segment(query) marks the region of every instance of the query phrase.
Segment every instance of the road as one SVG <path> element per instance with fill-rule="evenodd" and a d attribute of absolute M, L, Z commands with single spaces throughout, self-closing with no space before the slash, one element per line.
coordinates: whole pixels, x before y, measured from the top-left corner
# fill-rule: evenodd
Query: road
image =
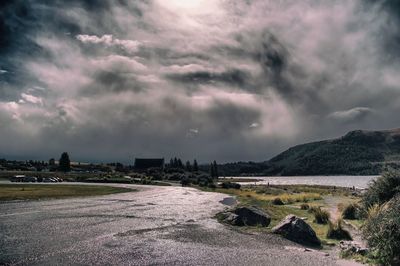
<path fill-rule="evenodd" d="M 229 196 L 223 194 L 202 192 L 192 188 L 139 186 L 129 185 L 140 191 L 105 196 L 56 200 L 14 202 L 0 203 L 0 265 L 281 265 L 344 265 L 342 261 L 335 260 L 335 256 L 326 256 L 321 252 L 310 252 L 291 242 L 271 234 L 245 234 L 219 223 L 211 217 L 228 206 L 220 203 Z"/>

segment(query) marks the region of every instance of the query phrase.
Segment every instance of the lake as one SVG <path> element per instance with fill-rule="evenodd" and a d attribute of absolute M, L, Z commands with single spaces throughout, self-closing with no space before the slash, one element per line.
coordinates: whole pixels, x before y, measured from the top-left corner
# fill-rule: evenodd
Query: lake
<path fill-rule="evenodd" d="M 238 178 L 260 179 L 262 180 L 255 183 L 258 185 L 266 184 L 283 185 L 306 184 L 307 185 L 322 185 L 346 187 L 355 187 L 361 189 L 367 188 L 368 185 L 372 180 L 377 178 L 379 176 L 270 176 L 260 177 L 235 177 Z M 255 182 L 239 182 L 242 184 L 254 184 Z M 228 179 L 232 177 L 226 177 Z"/>

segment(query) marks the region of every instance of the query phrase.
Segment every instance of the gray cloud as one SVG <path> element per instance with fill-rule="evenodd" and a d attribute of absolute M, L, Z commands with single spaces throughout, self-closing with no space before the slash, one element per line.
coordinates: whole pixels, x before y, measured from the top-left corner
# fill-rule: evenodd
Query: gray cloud
<path fill-rule="evenodd" d="M 333 113 L 329 115 L 329 117 L 340 121 L 347 122 L 351 122 L 361 120 L 365 118 L 369 115 L 373 113 L 373 110 L 367 107 L 356 107 L 351 109 L 347 110 L 333 112 Z"/>
<path fill-rule="evenodd" d="M 68 150 L 76 160 L 120 160 L 125 162 L 135 156 L 181 156 L 187 159 L 196 158 L 202 161 L 265 160 L 294 143 L 337 136 L 351 129 L 390 128 L 398 126 L 396 114 L 400 110 L 399 91 L 399 52 L 398 5 L 396 1 L 338 0 L 333 1 L 295 0 L 273 1 L 224 1 L 204 0 L 186 1 L 76 0 L 70 1 L 21 0 L 3 4 L 0 14 L 0 156 L 17 157 L 23 154 L 28 157 L 44 159 L 58 155 L 61 151 Z"/>

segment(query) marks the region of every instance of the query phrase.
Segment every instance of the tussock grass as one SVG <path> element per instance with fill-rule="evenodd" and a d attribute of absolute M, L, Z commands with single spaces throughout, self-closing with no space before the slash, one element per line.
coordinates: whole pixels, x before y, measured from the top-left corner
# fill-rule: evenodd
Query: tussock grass
<path fill-rule="evenodd" d="M 313 212 L 314 216 L 314 222 L 318 223 L 319 224 L 328 224 L 330 216 L 329 212 L 326 211 L 321 209 L 322 208 L 313 208 L 312 214 Z"/>
<path fill-rule="evenodd" d="M 275 197 L 272 201 L 273 204 L 276 205 L 284 205 L 284 203 L 278 196 L 276 199 Z"/>
<path fill-rule="evenodd" d="M 399 217 L 400 209 L 400 192 L 395 197 L 386 203 L 379 205 L 376 204 L 369 208 L 368 213 L 368 218 L 362 228 L 363 235 L 377 260 L 382 265 L 400 265 L 400 215 Z"/>
<path fill-rule="evenodd" d="M 298 202 L 306 202 L 323 199 L 321 195 L 317 193 L 296 193 L 292 194 L 288 193 L 274 194 L 266 194 L 260 193 L 250 188 L 247 188 L 238 190 L 230 189 L 217 189 L 214 191 L 218 192 L 230 194 L 235 195 L 241 197 L 246 197 L 251 198 L 262 201 L 267 201 L 272 202 L 275 198 L 279 197 L 285 204 L 292 204 Z"/>
<path fill-rule="evenodd" d="M 300 205 L 300 209 L 303 210 L 308 210 L 310 207 L 308 204 L 304 203 Z"/>
<path fill-rule="evenodd" d="M 343 208 L 342 213 L 341 215 L 343 219 L 346 219 L 353 220 L 357 219 L 357 213 L 359 208 L 360 208 L 357 204 L 353 203 L 347 205 Z"/>
<path fill-rule="evenodd" d="M 212 191 L 234 195 L 242 206 L 256 206 L 267 212 L 271 217 L 271 225 L 267 228 L 243 228 L 243 230 L 258 231 L 269 230 L 280 222 L 284 218 L 290 214 L 305 218 L 307 222 L 314 230 L 323 243 L 335 243 L 339 240 L 333 239 L 328 239 L 327 235 L 329 227 L 328 224 L 319 224 L 313 221 L 314 219 L 314 210 L 319 211 L 322 206 L 324 206 L 323 195 L 332 195 L 331 191 L 334 190 L 333 188 L 317 187 L 315 191 L 311 186 L 304 186 L 308 192 L 305 192 L 300 190 L 302 186 L 266 186 L 264 191 L 264 187 L 252 186 L 246 186 L 239 190 L 231 189 L 224 189 L 218 188 Z M 286 205 L 274 205 L 272 201 L 276 198 L 280 198 Z M 334 195 L 342 197 L 346 200 L 354 200 L 351 196 L 347 197 L 340 193 Z M 300 205 L 307 205 L 309 209 L 302 209 Z M 319 190 L 321 193 L 314 192 Z"/>
<path fill-rule="evenodd" d="M 328 223 L 329 228 L 328 226 L 327 238 L 331 239 L 342 240 L 352 240 L 352 238 L 349 232 L 343 228 L 342 223 L 343 222 L 342 219 L 338 219 L 335 223 L 332 223 L 330 220 Z"/>

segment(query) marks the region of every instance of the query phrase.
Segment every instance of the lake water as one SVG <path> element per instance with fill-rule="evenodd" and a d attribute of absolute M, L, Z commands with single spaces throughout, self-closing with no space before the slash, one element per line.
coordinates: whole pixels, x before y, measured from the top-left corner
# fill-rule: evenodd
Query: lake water
<path fill-rule="evenodd" d="M 361 189 L 367 188 L 368 185 L 372 180 L 377 178 L 379 176 L 270 176 L 266 177 L 236 177 L 238 178 L 261 179 L 262 181 L 255 182 L 257 185 L 267 184 L 284 185 L 302 184 L 311 185 L 322 185 L 346 187 L 355 187 Z M 256 184 L 253 182 L 239 182 L 242 184 Z M 231 177 L 225 177 L 228 179 Z"/>

